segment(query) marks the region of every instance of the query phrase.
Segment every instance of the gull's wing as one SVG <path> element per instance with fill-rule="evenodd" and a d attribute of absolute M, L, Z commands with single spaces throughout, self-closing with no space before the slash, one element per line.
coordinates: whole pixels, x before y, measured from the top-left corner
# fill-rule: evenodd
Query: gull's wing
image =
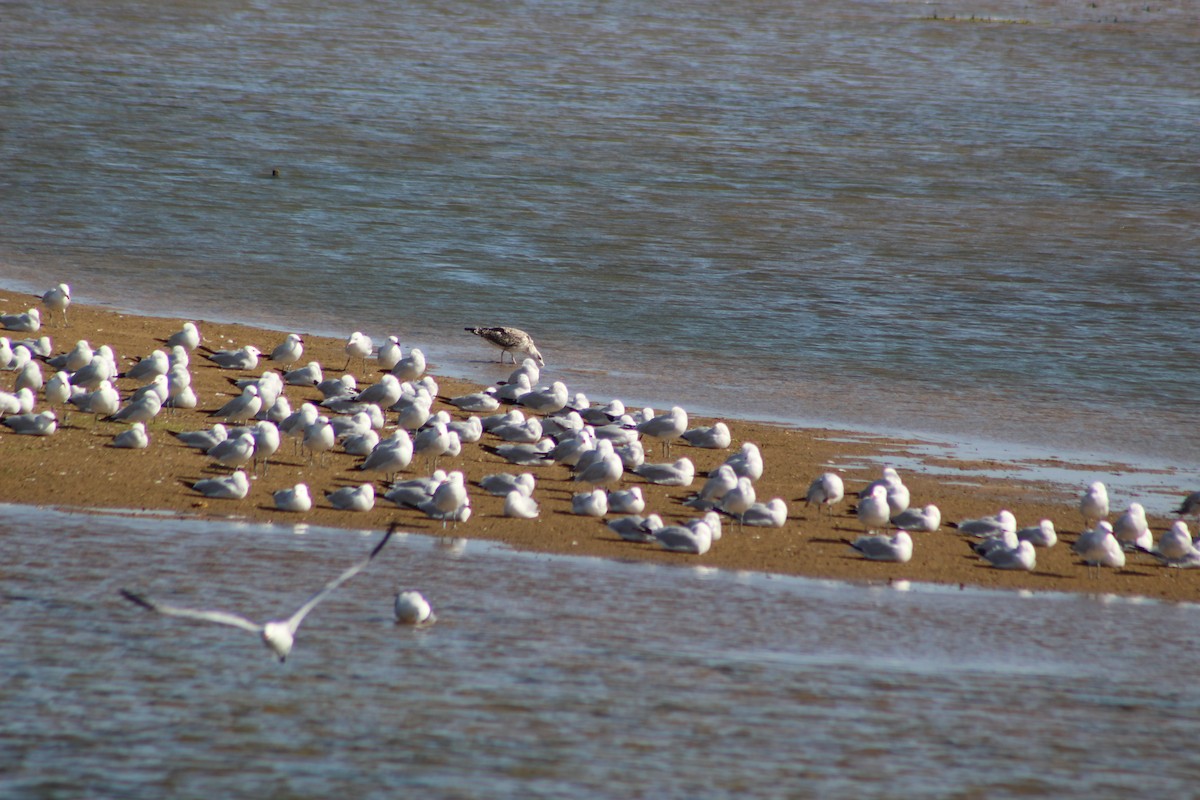
<path fill-rule="evenodd" d="M 393 534 L 401 525 L 397 522 L 393 522 L 383 537 L 366 558 L 356 563 L 329 582 L 319 591 L 307 600 L 286 622 L 289 630 L 294 634 L 306 615 L 329 594 L 366 567 L 381 550 Z"/>
<path fill-rule="evenodd" d="M 121 589 L 120 593 L 128 600 L 148 610 L 167 615 L 206 621 L 238 627 L 254 633 L 262 633 L 263 626 L 237 615 L 225 612 L 184 608 L 162 604 L 144 597 L 125 589 Z"/>

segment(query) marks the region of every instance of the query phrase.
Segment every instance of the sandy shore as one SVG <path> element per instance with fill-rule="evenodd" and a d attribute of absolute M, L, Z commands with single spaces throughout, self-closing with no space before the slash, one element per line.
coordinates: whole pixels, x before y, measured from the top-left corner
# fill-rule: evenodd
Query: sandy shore
<path fill-rule="evenodd" d="M 1092 575 L 1068 550 L 1083 526 L 1075 496 L 1049 486 L 1015 481 L 948 480 L 914 471 L 903 472 L 914 506 L 936 503 L 946 522 L 990 515 L 1004 507 L 1013 511 L 1022 527 L 1049 517 L 1061 536 L 1057 547 L 1037 550 L 1037 568 L 1031 573 L 996 570 L 974 556 L 964 537 L 944 524 L 939 532 L 914 534 L 914 557 L 905 565 L 862 560 L 844 542 L 863 533 L 846 500 L 829 517 L 805 506 L 802 497 L 811 479 L 827 470 L 841 472 L 849 494 L 878 476 L 887 456 L 906 454 L 911 442 L 876 439 L 830 429 L 798 429 L 731 419 L 735 450 L 745 440 L 759 445 L 767 470 L 756 486 L 760 501 L 781 496 L 790 506 L 784 528 L 725 528 L 725 536 L 704 556 L 679 555 L 651 545 L 623 542 L 599 520 L 570 514 L 570 496 L 578 487 L 563 466 L 514 467 L 481 447 L 498 443 L 489 434 L 443 467 L 463 470 L 470 482 L 495 471 L 534 472 L 542 515 L 534 521 L 502 517 L 503 500 L 471 486 L 473 517 L 454 530 L 380 498 L 372 512 L 335 511 L 322 492 L 366 481 L 355 457 L 335 451 L 326 466 L 312 465 L 286 441 L 244 501 L 208 500 L 189 487 L 196 480 L 221 474 L 202 453 L 179 443 L 171 432 L 208 428 L 216 421 L 208 415 L 236 393 L 229 379 L 257 375 L 273 365 L 264 359 L 253 373 L 224 370 L 195 352 L 191 370 L 200 405 L 195 411 L 165 411 L 150 425 L 151 445 L 143 451 L 114 449 L 107 444 L 126 426 L 77 412 L 51 437 L 20 436 L 0 428 L 0 501 L 86 510 L 91 508 L 174 510 L 184 515 L 378 529 L 397 519 L 414 533 L 498 540 L 521 549 L 875 582 L 905 580 L 1016 589 L 1111 593 L 1183 600 L 1200 599 L 1200 574 L 1163 568 L 1147 557 L 1131 555 L 1125 569 Z M 187 320 L 129 315 L 77 304 L 70 307 L 70 327 L 49 321 L 36 336 L 51 336 L 54 353 L 66 352 L 80 339 L 112 346 L 126 364 L 149 353 Z M 280 332 L 196 320 L 208 346 L 217 349 L 253 344 L 268 354 L 285 337 Z M 628 474 L 623 484 L 643 486 L 648 508 L 672 522 L 696 515 L 680 503 L 690 490 L 655 486 Z M 328 377 L 345 363 L 344 340 L 303 334 L 306 360 L 320 360 Z M 315 507 L 305 514 L 282 513 L 273 507 L 271 492 L 304 481 L 313 492 Z M 731 452 L 692 448 L 680 442 L 673 456 L 686 455 L 696 463 L 698 477 L 692 489 Z M 443 376 L 431 365 L 443 398 L 478 390 L 481 386 Z M 32 296 L 0 291 L 0 311 L 13 314 L 38 304 Z M 292 406 L 321 397 L 314 388 L 287 387 Z M 381 374 L 371 362 L 372 374 L 358 376 L 360 388 L 375 382 Z M 0 389 L 11 392 L 16 375 L 0 372 Z M 418 458 L 403 477 L 429 473 Z M 657 443 L 647 445 L 648 460 L 664 461 Z M 480 343 L 480 359 L 495 358 L 497 352 Z M 1157 537 L 1171 521 L 1151 519 Z M 137 385 L 121 379 L 123 397 Z M 30 336 L 3 331 L 14 341 Z M 457 418 L 467 416 L 440 401 Z M 712 422 L 693 418 L 691 426 Z M 387 487 L 376 479 L 377 493 Z M 455 328 L 447 336 L 466 335 Z"/>

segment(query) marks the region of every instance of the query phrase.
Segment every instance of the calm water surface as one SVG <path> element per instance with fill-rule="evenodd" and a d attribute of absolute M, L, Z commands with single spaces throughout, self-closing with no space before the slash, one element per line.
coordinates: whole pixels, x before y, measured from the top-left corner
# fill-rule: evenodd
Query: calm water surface
<path fill-rule="evenodd" d="M 960 591 L 915 584 L 910 591 L 691 569 L 525 554 L 477 541 L 450 542 L 413 535 L 393 540 L 369 568 L 311 613 L 285 665 L 242 630 L 152 616 L 117 596 L 124 585 L 175 603 L 232 609 L 257 618 L 288 614 L 315 588 L 371 547 L 380 532 L 85 515 L 3 506 L 0 536 L 5 572 L 0 608 L 0 762 L 0 793 L 7 797 L 395 796 L 397 792 L 428 797 L 642 797 L 1185 796 L 1200 770 L 1196 749 L 1168 744 L 1195 740 L 1200 691 L 1183 666 L 1200 657 L 1197 606 L 1071 596 Z M 418 587 L 434 603 L 440 622 L 423 632 L 390 621 L 393 591 Z"/>
<path fill-rule="evenodd" d="M 551 364 L 545 375 L 596 395 L 706 411 L 1002 444 L 1017 454 L 1085 452 L 1167 466 L 1186 478 L 1200 470 L 1191 432 L 1200 396 L 1195 281 L 1200 265 L 1200 19 L 1192 4 L 809 2 L 437 2 L 51 2 L 3 2 L 0 49 L 0 284 L 33 291 L 68 280 L 78 300 L 171 316 L 246 321 L 288 330 L 401 336 L 450 373 L 494 381 L 502 372 L 462 325 L 510 323 L 533 331 Z M 308 619 L 285 666 L 242 632 L 151 617 L 118 598 L 119 586 L 263 617 L 283 613 L 370 546 L 376 534 L 51 513 L 6 506 L 0 516 L 0 712 L 0 796 L 390 796 L 635 797 L 1186 796 L 1195 783 L 1196 704 L 1196 607 L 1072 597 L 890 589 L 517 554 L 472 541 L 460 553 L 415 536 L 400 541 Z M 442 621 L 424 633 L 392 625 L 391 593 L 411 584 L 432 598 Z"/>
<path fill-rule="evenodd" d="M 0 272 L 5 284 L 40 290 L 67 279 L 80 299 L 165 314 L 239 320 L 346 336 L 353 328 L 423 346 L 443 370 L 493 380 L 498 374 L 462 325 L 508 323 L 534 331 L 557 377 L 586 392 L 714 412 L 1022 444 L 1200 469 L 1190 438 L 1200 387 L 1195 281 L 1200 263 L 1199 11 L 1190 4 L 972 3 L 844 2 L 683 3 L 471 2 L 5 2 L 0 45 Z"/>

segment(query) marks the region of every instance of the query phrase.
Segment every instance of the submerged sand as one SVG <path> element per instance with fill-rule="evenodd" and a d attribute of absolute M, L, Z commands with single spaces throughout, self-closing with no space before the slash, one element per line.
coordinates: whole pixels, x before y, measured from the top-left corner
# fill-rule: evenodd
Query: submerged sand
<path fill-rule="evenodd" d="M 902 472 L 915 506 L 938 505 L 945 523 L 937 533 L 914 533 L 914 558 L 907 564 L 871 562 L 860 558 L 845 542 L 863 533 L 848 498 L 829 515 L 802 502 L 808 483 L 825 470 L 842 474 L 849 495 L 877 477 L 889 458 L 910 457 L 920 444 L 831 429 L 802 429 L 727 418 L 735 439 L 729 451 L 706 450 L 677 443 L 672 458 L 685 454 L 695 462 L 698 476 L 691 489 L 655 486 L 628 474 L 622 484 L 643 486 L 648 508 L 670 522 L 697 516 L 680 501 L 703 484 L 703 476 L 747 440 L 760 446 L 767 468 L 756 486 L 759 501 L 782 497 L 790 508 L 784 528 L 736 528 L 726 523 L 724 536 L 703 556 L 683 555 L 621 540 L 598 519 L 570 514 L 571 494 L 581 489 L 564 466 L 515 467 L 484 448 L 499 443 L 489 434 L 440 467 L 463 470 L 469 482 L 499 471 L 535 473 L 541 513 L 534 521 L 503 517 L 503 500 L 471 486 L 473 516 L 461 525 L 446 528 L 415 510 L 398 508 L 380 496 L 372 512 L 337 511 L 324 499 L 324 492 L 369 481 L 376 475 L 355 470 L 362 459 L 335 450 L 325 464 L 313 464 L 287 440 L 243 501 L 206 499 L 190 487 L 196 480 L 221 474 L 201 452 L 182 445 L 171 433 L 209 427 L 217 421 L 209 415 L 237 393 L 230 379 L 256 376 L 274 365 L 264 358 L 253 373 L 220 369 L 198 352 L 192 355 L 191 372 L 200 403 L 196 410 L 164 411 L 150 426 L 151 445 L 145 451 L 113 449 L 108 443 L 127 426 L 74 411 L 50 437 L 21 436 L 0 428 L 0 501 L 72 509 L 152 509 L 208 518 L 382 529 L 396 519 L 408 530 L 430 535 L 490 539 L 528 550 L 871 582 L 915 581 L 999 588 L 1141 595 L 1176 600 L 1200 599 L 1200 574 L 1164 568 L 1147 556 L 1131 554 L 1124 570 L 1088 570 L 1068 549 L 1083 528 L 1075 493 L 1030 481 L 967 478 L 946 480 L 944 458 L 936 476 L 917 469 Z M 66 352 L 81 338 L 95 347 L 108 343 L 127 364 L 149 353 L 188 319 L 134 315 L 75 304 L 69 309 L 70 326 L 48 320 L 35 336 L 51 336 L 54 353 Z M 970 552 L 968 541 L 945 522 L 991 515 L 1003 507 L 1012 510 L 1023 527 L 1051 518 L 1060 534 L 1057 547 L 1037 550 L 1037 567 L 1032 573 L 995 570 Z M 252 344 L 268 354 L 285 336 L 279 332 L 195 319 L 209 348 L 222 349 Z M 304 361 L 318 360 L 331 377 L 346 363 L 343 340 L 296 331 L 304 336 Z M 300 482 L 309 484 L 315 507 L 302 515 L 275 510 L 271 493 Z M 434 363 L 429 370 L 441 386 L 437 409 L 446 408 L 457 418 L 468 416 L 443 400 L 480 389 L 479 385 L 439 374 Z M 38 304 L 31 296 L 0 290 L 0 312 L 13 313 Z M 321 399 L 316 388 L 287 387 L 291 407 Z M 382 373 L 369 361 L 369 375 L 352 365 L 361 388 L 377 381 Z M 418 457 L 402 477 L 429 473 L 430 467 Z M 647 460 L 664 461 L 659 444 L 647 442 Z M 0 389 L 12 391 L 15 375 L 0 372 Z M 126 397 L 137 384 L 124 378 L 117 383 Z M 1171 521 L 1152 518 L 1151 526 L 1159 534 Z M 496 353 L 481 342 L 480 358 L 494 358 Z M 14 341 L 31 336 L 0 331 Z M 611 397 L 621 397 L 621 386 L 612 386 Z M 377 495 L 388 487 L 375 478 Z M 966 473 L 977 464 L 957 464 Z M 693 426 L 713 421 L 693 418 Z"/>

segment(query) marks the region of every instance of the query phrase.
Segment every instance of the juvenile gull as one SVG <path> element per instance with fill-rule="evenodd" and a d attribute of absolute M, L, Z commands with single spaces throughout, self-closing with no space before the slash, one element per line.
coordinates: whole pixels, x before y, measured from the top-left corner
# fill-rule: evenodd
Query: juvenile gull
<path fill-rule="evenodd" d="M 435 624 L 437 618 L 427 600 L 420 592 L 412 590 L 398 592 L 394 597 L 394 614 L 396 622 L 417 627 L 427 627 Z"/>
<path fill-rule="evenodd" d="M 530 335 L 521 329 L 503 326 L 493 327 L 466 327 L 465 331 L 481 337 L 485 341 L 501 350 L 501 363 L 503 363 L 505 354 L 511 355 L 512 361 L 516 365 L 516 353 L 522 353 L 533 359 L 538 366 L 544 366 L 544 360 Z"/>
<path fill-rule="evenodd" d="M 397 527 L 397 523 L 393 523 L 380 541 L 365 558 L 344 571 L 307 600 L 299 609 L 288 618 L 259 624 L 237 615 L 226 612 L 185 608 L 163 604 L 126 589 L 121 589 L 121 594 L 128 600 L 148 610 L 167 615 L 217 623 L 238 627 L 259 635 L 264 644 L 274 652 L 281 662 L 285 661 L 293 647 L 297 630 L 306 616 L 328 595 L 367 566 L 381 550 Z"/>

